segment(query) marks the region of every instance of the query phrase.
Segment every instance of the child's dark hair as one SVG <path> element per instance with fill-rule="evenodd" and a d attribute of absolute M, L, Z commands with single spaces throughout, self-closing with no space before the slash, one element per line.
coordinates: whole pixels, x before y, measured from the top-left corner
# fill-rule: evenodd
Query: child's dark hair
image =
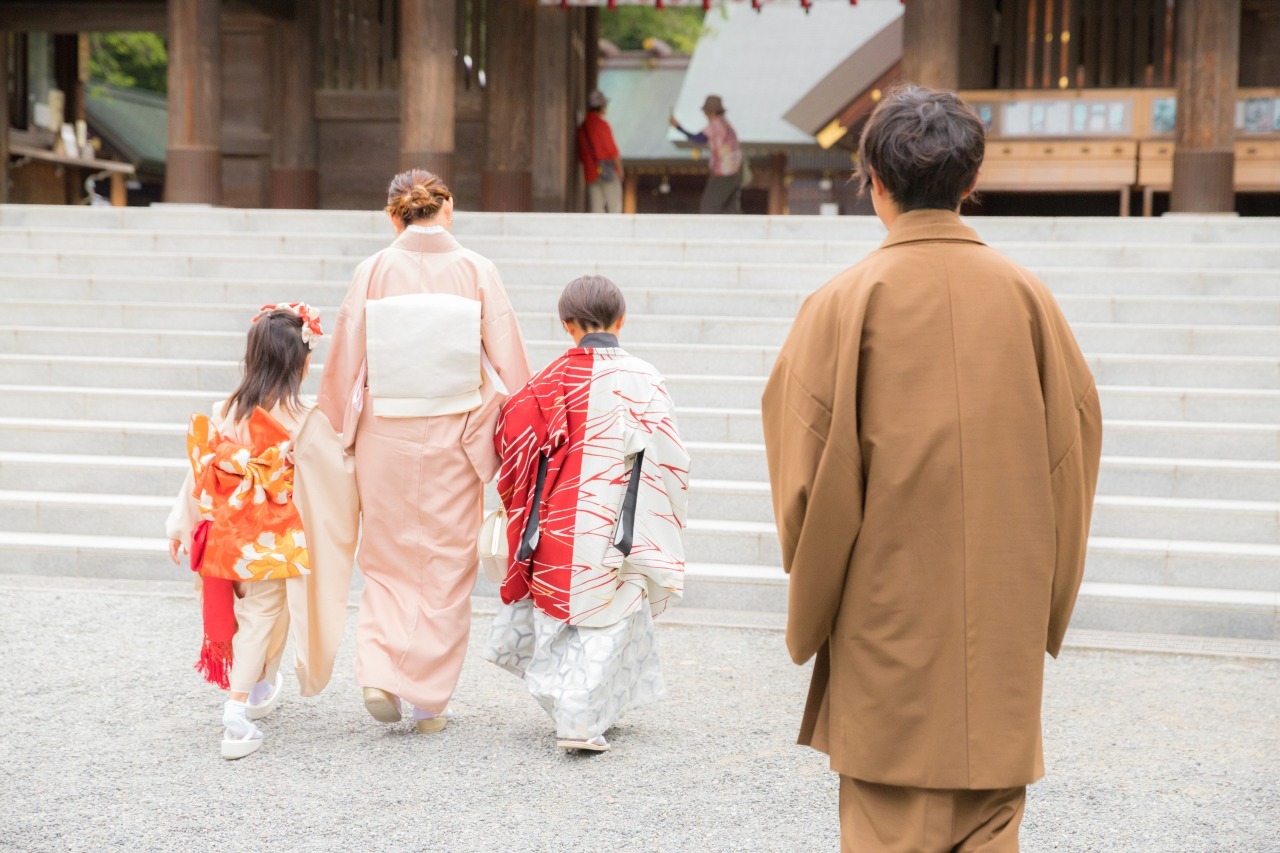
<path fill-rule="evenodd" d="M 625 300 L 619 287 L 606 277 L 598 275 L 586 275 L 571 281 L 564 289 L 558 303 L 559 316 L 562 322 L 574 322 L 580 329 L 587 331 L 608 329 L 626 314 Z"/>
<path fill-rule="evenodd" d="M 249 330 L 243 366 L 243 376 L 239 386 L 227 401 L 226 410 L 237 422 L 246 420 L 258 405 L 267 410 L 279 405 L 294 413 L 302 411 L 301 387 L 310 349 L 302 338 L 303 318 L 288 309 L 275 309 L 260 316 Z"/>
<path fill-rule="evenodd" d="M 955 93 L 909 85 L 888 91 L 870 117 L 860 137 L 858 164 L 854 178 L 864 193 L 870 188 L 872 172 L 881 181 L 902 212 L 919 209 L 957 210 L 966 192 L 972 189 L 983 160 L 986 128 L 978 114 Z"/>

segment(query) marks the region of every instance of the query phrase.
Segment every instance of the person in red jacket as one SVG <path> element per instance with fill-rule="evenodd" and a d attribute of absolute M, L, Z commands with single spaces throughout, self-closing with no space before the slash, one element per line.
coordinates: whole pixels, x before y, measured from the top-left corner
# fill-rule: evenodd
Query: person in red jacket
<path fill-rule="evenodd" d="M 578 148 L 588 192 L 589 210 L 593 213 L 622 213 L 622 183 L 624 176 L 621 157 L 610 126 L 604 117 L 607 109 L 607 99 L 601 91 L 595 89 L 588 97 L 588 114 L 578 129 Z"/>

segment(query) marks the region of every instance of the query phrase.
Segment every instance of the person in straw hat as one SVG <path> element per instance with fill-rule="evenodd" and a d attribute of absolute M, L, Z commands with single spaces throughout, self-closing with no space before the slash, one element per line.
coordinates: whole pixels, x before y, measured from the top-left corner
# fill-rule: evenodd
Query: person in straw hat
<path fill-rule="evenodd" d="M 710 94 L 703 103 L 702 110 L 707 119 L 707 124 L 703 131 L 695 134 L 685 129 L 672 115 L 669 119 L 671 126 L 686 136 L 689 141 L 708 147 L 710 152 L 710 175 L 700 203 L 700 213 L 741 213 L 741 190 L 743 182 L 743 161 L 741 149 L 736 132 L 725 116 L 725 110 L 721 97 Z"/>

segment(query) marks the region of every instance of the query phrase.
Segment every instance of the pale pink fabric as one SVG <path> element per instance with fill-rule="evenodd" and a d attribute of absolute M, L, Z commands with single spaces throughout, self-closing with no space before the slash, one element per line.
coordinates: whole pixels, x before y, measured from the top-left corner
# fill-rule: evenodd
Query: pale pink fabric
<path fill-rule="evenodd" d="M 482 389 L 483 404 L 474 412 L 427 418 L 379 418 L 372 396 L 356 385 L 366 358 L 364 307 L 369 300 L 418 293 L 458 295 L 482 301 L 482 344 L 500 379 L 512 391 L 524 385 L 530 374 L 521 333 L 496 269 L 490 261 L 460 246 L 450 234 L 403 233 L 393 244 L 360 264 L 338 317 L 322 381 L 319 406 L 355 454 L 363 527 L 357 562 L 365 580 L 357 626 L 356 683 L 386 689 L 428 712 L 441 713 L 453 694 L 465 654 L 470 626 L 470 599 L 478 568 L 477 535 L 481 521 L 483 482 L 493 478 L 498 464 L 493 438 L 501 396 L 487 379 Z"/>

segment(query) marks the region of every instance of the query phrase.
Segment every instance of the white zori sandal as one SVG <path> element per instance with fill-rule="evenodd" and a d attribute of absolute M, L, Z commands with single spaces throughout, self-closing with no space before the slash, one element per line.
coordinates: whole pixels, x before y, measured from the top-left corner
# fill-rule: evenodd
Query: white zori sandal
<path fill-rule="evenodd" d="M 261 749 L 263 741 L 263 734 L 260 729 L 246 718 L 244 703 L 229 700 L 225 706 L 223 720 L 224 729 L 221 745 L 221 755 L 224 759 L 233 760 L 245 757 Z"/>
<path fill-rule="evenodd" d="M 255 693 L 259 692 L 257 686 L 246 703 L 246 715 L 249 720 L 258 720 L 266 718 L 280 702 L 282 695 L 282 675 L 278 672 L 270 691 L 266 698 L 256 704 L 252 701 Z M 259 682 L 258 688 L 262 686 L 265 682 Z"/>
<path fill-rule="evenodd" d="M 557 745 L 561 748 L 571 750 L 580 750 L 596 752 L 602 752 L 610 749 L 610 745 L 602 734 L 588 739 L 559 739 Z"/>

